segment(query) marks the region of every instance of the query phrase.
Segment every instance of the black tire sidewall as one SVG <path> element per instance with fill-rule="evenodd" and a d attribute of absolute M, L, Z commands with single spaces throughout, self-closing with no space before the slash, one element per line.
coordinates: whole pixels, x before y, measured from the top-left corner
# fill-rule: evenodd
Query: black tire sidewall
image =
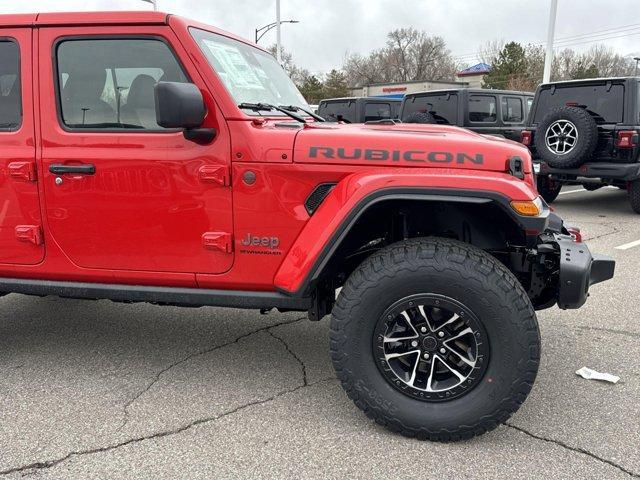
<path fill-rule="evenodd" d="M 407 265 L 398 276 L 380 278 L 378 287 L 361 291 L 359 307 L 352 310 L 352 318 L 345 332 L 349 340 L 346 349 L 349 356 L 348 366 L 357 382 L 354 386 L 362 395 L 366 396 L 369 404 L 382 410 L 405 428 L 418 430 L 426 425 L 433 431 L 454 429 L 463 426 L 477 424 L 479 419 L 487 415 L 494 415 L 504 401 L 510 401 L 514 395 L 514 386 L 522 382 L 521 372 L 518 366 L 522 366 L 524 358 L 530 358 L 532 341 L 536 343 L 521 325 L 522 320 L 535 322 L 535 315 L 532 309 L 527 319 L 495 289 L 486 287 L 484 277 L 478 276 L 471 271 L 447 269 L 439 272 L 432 267 L 422 266 L 419 270 Z M 479 383 L 467 393 L 455 399 L 441 402 L 426 402 L 409 397 L 392 386 L 384 377 L 378 368 L 372 345 L 375 327 L 385 310 L 398 299 L 420 293 L 431 293 L 445 295 L 462 303 L 474 313 L 486 331 L 490 346 L 487 370 Z"/>
<path fill-rule="evenodd" d="M 583 109 L 578 107 L 556 107 L 547 114 L 538 125 L 534 140 L 536 151 L 540 158 L 553 167 L 558 168 L 573 168 L 578 167 L 592 158 L 596 148 L 598 139 L 598 131 L 596 122 L 590 114 Z M 578 133 L 578 138 L 575 147 L 569 153 L 562 155 L 557 155 L 548 149 L 545 138 L 547 130 L 552 124 L 559 120 L 567 120 L 574 124 Z"/>
<path fill-rule="evenodd" d="M 538 192 L 543 198 L 547 203 L 551 203 L 556 200 L 560 192 L 562 187 L 562 183 L 555 180 L 551 180 L 547 177 L 543 176 L 539 176 L 536 181 L 536 184 Z"/>
<path fill-rule="evenodd" d="M 627 192 L 632 209 L 635 213 L 640 214 L 640 179 L 629 182 Z"/>

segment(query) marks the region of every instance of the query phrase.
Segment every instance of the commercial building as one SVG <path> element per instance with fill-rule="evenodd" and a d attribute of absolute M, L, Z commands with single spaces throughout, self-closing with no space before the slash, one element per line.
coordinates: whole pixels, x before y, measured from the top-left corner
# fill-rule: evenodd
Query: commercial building
<path fill-rule="evenodd" d="M 407 82 L 395 83 L 383 83 L 354 87 L 351 90 L 351 96 L 358 97 L 377 97 L 402 98 L 407 94 L 435 90 L 458 88 L 481 88 L 484 77 L 490 71 L 491 67 L 483 62 L 456 73 L 456 81 L 441 81 L 431 80 Z"/>

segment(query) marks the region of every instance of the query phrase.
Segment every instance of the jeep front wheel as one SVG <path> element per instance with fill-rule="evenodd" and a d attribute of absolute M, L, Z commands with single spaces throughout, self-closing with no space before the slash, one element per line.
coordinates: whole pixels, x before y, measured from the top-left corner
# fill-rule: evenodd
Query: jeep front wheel
<path fill-rule="evenodd" d="M 332 313 L 331 330 L 331 351 L 334 367 L 345 391 L 358 407 L 378 423 L 406 436 L 437 441 L 451 441 L 469 438 L 495 428 L 517 410 L 531 389 L 538 369 L 540 341 L 536 316 L 528 297 L 516 278 L 494 257 L 470 245 L 448 239 L 422 238 L 397 243 L 371 256 L 353 272 L 342 289 Z"/>

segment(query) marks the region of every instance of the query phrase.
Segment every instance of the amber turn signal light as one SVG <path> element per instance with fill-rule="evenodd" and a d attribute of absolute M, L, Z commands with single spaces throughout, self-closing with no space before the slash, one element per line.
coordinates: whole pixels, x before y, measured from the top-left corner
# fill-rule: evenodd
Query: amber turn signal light
<path fill-rule="evenodd" d="M 526 216 L 538 216 L 542 211 L 542 203 L 538 197 L 535 201 L 512 201 L 510 204 L 515 211 L 521 215 Z"/>

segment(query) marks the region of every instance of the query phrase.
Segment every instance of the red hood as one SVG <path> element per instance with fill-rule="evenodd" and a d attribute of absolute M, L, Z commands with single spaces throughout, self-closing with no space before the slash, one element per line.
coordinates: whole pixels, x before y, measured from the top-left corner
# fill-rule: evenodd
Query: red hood
<path fill-rule="evenodd" d="M 391 125 L 336 124 L 310 123 L 296 135 L 294 147 L 294 162 L 381 166 L 460 168 L 503 172 L 508 171 L 508 162 L 511 157 L 519 157 L 523 160 L 525 173 L 531 173 L 531 161 L 528 149 L 520 144 L 505 139 L 482 135 L 458 127 L 442 125 L 403 124 Z"/>

